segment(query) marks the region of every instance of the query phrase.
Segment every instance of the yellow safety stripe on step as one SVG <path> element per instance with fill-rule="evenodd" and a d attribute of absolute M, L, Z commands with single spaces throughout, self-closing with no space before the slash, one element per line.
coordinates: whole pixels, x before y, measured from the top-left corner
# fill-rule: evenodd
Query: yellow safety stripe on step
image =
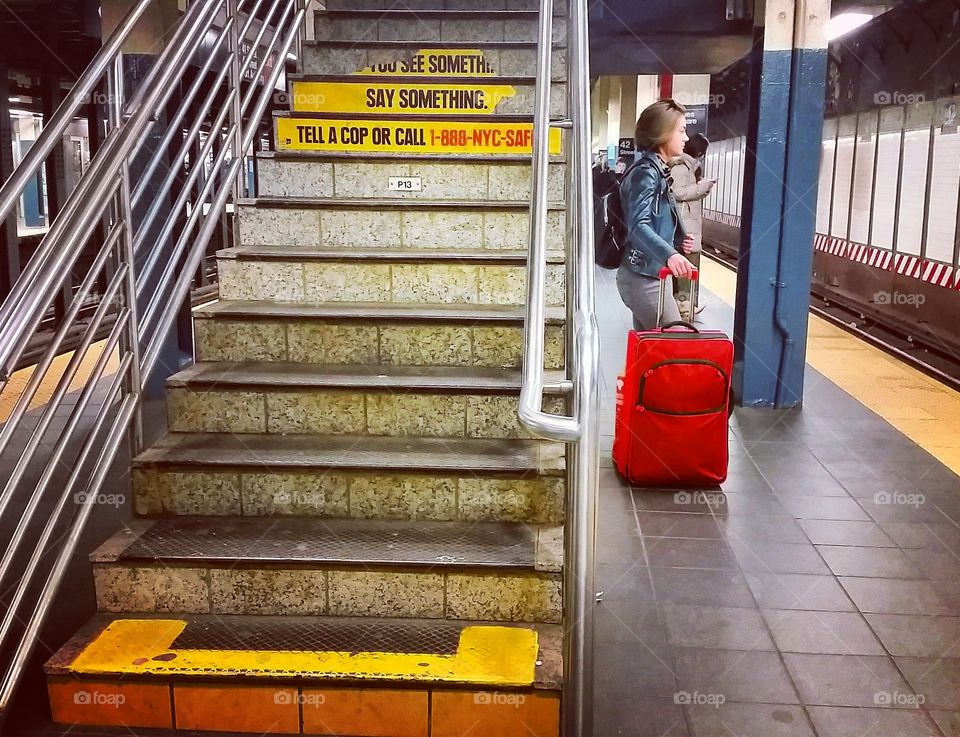
<path fill-rule="evenodd" d="M 291 111 L 298 112 L 347 114 L 355 113 L 396 114 L 465 115 L 492 114 L 501 102 L 514 96 L 517 90 L 511 85 L 405 83 L 399 82 L 366 82 L 359 74 L 357 82 L 292 82 L 290 96 Z"/>
<path fill-rule="evenodd" d="M 280 117 L 276 119 L 277 127 L 276 143 L 278 150 L 442 154 L 453 153 L 476 154 L 530 154 L 532 150 L 532 124 L 512 122 L 411 121 L 407 122 Z M 550 131 L 549 151 L 552 156 L 562 153 L 561 131 L 553 127 Z"/>
<path fill-rule="evenodd" d="M 99 675 L 220 677 L 253 676 L 268 678 L 351 679 L 363 680 L 428 682 L 520 687 L 533 685 L 538 646 L 537 632 L 529 628 L 496 626 L 468 626 L 462 630 L 456 654 L 415 653 L 227 650 L 172 650 L 171 645 L 188 624 L 182 620 L 116 620 L 100 633 L 69 666 L 72 673 L 88 676 Z"/>
<path fill-rule="evenodd" d="M 493 76 L 497 71 L 487 62 L 481 49 L 447 49 L 425 48 L 395 60 L 376 63 L 354 73 L 359 74 L 371 74 L 387 76 L 429 76 L 462 77 Z"/>

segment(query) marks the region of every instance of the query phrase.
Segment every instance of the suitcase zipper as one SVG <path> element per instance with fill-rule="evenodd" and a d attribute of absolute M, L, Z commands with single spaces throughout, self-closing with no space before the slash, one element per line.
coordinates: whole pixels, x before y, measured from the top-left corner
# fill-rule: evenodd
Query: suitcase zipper
<path fill-rule="evenodd" d="M 642 377 L 639 385 L 636 406 L 643 410 L 670 416 L 691 416 L 713 414 L 727 411 L 726 402 L 718 408 L 704 411 L 688 412 L 674 412 L 651 408 L 643 404 L 643 394 L 647 379 L 656 369 L 668 365 L 682 364 L 687 365 L 704 365 L 714 368 L 722 376 L 724 385 L 727 390 L 726 394 L 729 394 L 729 378 L 723 367 L 715 362 L 704 359 L 667 359 L 651 366 Z"/>

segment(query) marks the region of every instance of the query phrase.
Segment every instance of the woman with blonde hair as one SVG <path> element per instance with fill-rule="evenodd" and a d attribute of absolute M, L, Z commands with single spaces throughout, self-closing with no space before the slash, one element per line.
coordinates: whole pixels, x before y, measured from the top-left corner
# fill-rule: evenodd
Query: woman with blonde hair
<path fill-rule="evenodd" d="M 694 240 L 684 232 L 673 195 L 667 162 L 683 153 L 686 136 L 685 108 L 671 98 L 653 103 L 644 110 L 637 122 L 635 136 L 637 151 L 635 163 L 625 174 L 621 186 L 621 198 L 627 235 L 623 259 L 617 274 L 618 289 L 623 300 L 632 313 L 634 330 L 648 330 L 656 327 L 660 286 L 658 276 L 661 268 L 668 267 L 675 278 L 689 278 L 695 268 L 683 254 L 693 252 Z M 665 300 L 662 324 L 680 321 L 680 315 L 673 298 Z M 672 282 L 665 285 L 667 295 L 672 292 Z"/>

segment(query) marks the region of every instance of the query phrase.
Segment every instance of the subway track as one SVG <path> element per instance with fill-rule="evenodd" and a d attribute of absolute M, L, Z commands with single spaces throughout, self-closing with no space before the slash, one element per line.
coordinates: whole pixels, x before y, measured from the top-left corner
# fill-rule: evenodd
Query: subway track
<path fill-rule="evenodd" d="M 895 357 L 914 368 L 955 390 L 960 392 L 960 353 L 955 352 L 948 346 L 937 344 L 933 337 L 911 331 L 909 324 L 887 319 L 855 300 L 820 285 L 812 285 L 810 312 L 834 325 Z M 737 270 L 736 251 L 716 241 L 705 241 L 704 255 L 733 271 Z"/>

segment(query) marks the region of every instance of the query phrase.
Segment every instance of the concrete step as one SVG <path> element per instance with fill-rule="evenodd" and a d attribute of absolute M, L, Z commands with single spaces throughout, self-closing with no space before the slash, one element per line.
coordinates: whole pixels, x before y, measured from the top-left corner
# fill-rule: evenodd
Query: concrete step
<path fill-rule="evenodd" d="M 136 513 L 141 516 L 199 515 L 228 516 L 286 516 L 355 518 L 522 522 L 537 524 L 562 523 L 564 504 L 564 445 L 541 440 L 451 439 L 297 435 L 255 435 L 170 433 L 134 460 L 132 482 Z"/>
<path fill-rule="evenodd" d="M 410 10 L 375 9 L 371 10 L 333 10 L 315 15 L 315 40 L 358 41 L 403 41 L 430 44 L 450 42 L 465 42 L 476 43 L 509 41 L 536 42 L 538 30 L 538 13 L 534 11 L 508 10 Z M 566 19 L 558 16 L 553 23 L 553 42 L 566 43 Z"/>
<path fill-rule="evenodd" d="M 270 362 L 196 363 L 168 379 L 168 428 L 175 432 L 188 432 L 398 436 L 461 438 L 517 438 L 532 437 L 516 417 L 521 375 L 516 371 L 480 368 L 343 366 L 319 366 L 307 364 Z M 563 413 L 566 397 L 554 393 L 545 397 L 544 408 L 552 413 Z M 554 383 L 563 379 L 560 371 L 547 374 L 547 382 Z"/>
<path fill-rule="evenodd" d="M 411 249 L 466 249 L 514 250 L 527 248 L 529 233 L 529 201 L 468 200 L 452 201 L 426 200 L 319 198 L 273 198 L 261 197 L 254 200 L 241 200 L 237 205 L 239 232 L 238 246 L 299 246 L 313 248 L 373 249 L 378 248 Z M 554 203 L 547 215 L 547 248 L 554 251 L 564 251 L 566 226 L 565 210 L 561 204 Z"/>
<path fill-rule="evenodd" d="M 227 300 L 263 300 L 314 304 L 346 301 L 383 302 L 407 304 L 477 304 L 520 305 L 526 302 L 527 261 L 525 252 L 514 251 L 453 251 L 374 249 L 370 250 L 317 250 L 304 248 L 245 246 L 218 251 L 219 295 Z M 555 307 L 564 304 L 565 265 L 560 254 L 547 257 L 545 303 Z"/>
<path fill-rule="evenodd" d="M 535 113 L 535 78 L 531 76 L 485 77 L 470 79 L 452 76 L 410 76 L 400 79 L 392 75 L 351 74 L 347 75 L 292 75 L 288 78 L 290 110 L 297 115 L 308 113 L 322 115 L 366 115 L 389 116 L 427 115 L 441 118 L 463 116 L 529 116 Z M 561 81 L 551 84 L 549 112 L 551 116 L 563 117 L 567 110 L 566 82 Z"/>
<path fill-rule="evenodd" d="M 318 615 L 557 623 L 560 618 L 561 528 L 494 523 L 406 522 L 288 518 L 178 518 L 153 521 L 135 520 L 91 554 L 100 612 L 175 612 L 209 614 Z"/>
<path fill-rule="evenodd" d="M 310 152 L 271 152 L 258 154 L 258 194 L 262 197 L 381 199 L 444 201 L 521 201 L 530 199 L 531 167 L 528 157 L 467 157 L 445 156 L 398 160 L 394 157 L 326 154 Z M 555 161 L 548 166 L 548 199 L 553 202 L 564 201 L 566 168 L 565 162 Z M 412 179 L 417 191 L 391 189 L 398 179 Z"/>
<path fill-rule="evenodd" d="M 345 75 L 352 74 L 393 74 L 400 78 L 422 74 L 469 77 L 504 76 L 532 77 L 536 75 L 537 57 L 537 44 L 525 42 L 448 42 L 437 48 L 423 42 L 353 41 L 329 41 L 304 42 L 300 70 L 306 75 L 315 74 Z M 552 80 L 566 81 L 566 54 L 563 46 L 556 46 L 552 56 Z"/>
<path fill-rule="evenodd" d="M 200 361 L 283 361 L 333 365 L 468 366 L 520 368 L 522 355 L 523 308 L 488 305 L 448 305 L 438 306 L 356 303 L 333 303 L 322 305 L 243 301 L 222 301 L 193 310 L 196 358 Z M 545 369 L 562 369 L 564 360 L 563 309 L 547 307 Z"/>
<path fill-rule="evenodd" d="M 239 733 L 305 733 L 323 735 L 389 735 L 397 737 L 466 733 L 557 737 L 562 676 L 562 633 L 558 625 L 403 619 L 192 614 L 188 615 L 108 614 L 97 614 L 45 664 L 53 719 L 70 727 L 61 732 L 45 729 L 45 737 L 65 737 L 86 725 L 96 726 L 103 737 L 129 736 L 129 728 L 153 727 L 155 737 L 173 737 L 194 729 Z"/>

